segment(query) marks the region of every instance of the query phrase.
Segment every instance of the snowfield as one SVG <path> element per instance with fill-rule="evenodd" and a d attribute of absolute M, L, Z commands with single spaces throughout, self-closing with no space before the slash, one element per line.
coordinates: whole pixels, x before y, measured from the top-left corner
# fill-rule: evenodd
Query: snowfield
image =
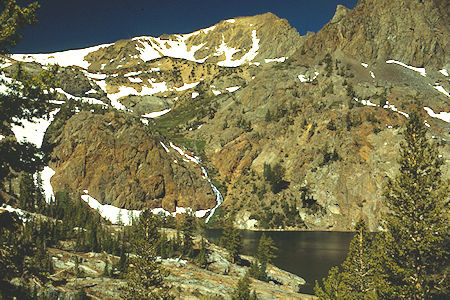
<path fill-rule="evenodd" d="M 21 120 L 23 125 L 24 126 L 15 125 L 13 124 L 11 128 L 18 142 L 29 142 L 35 145 L 39 148 L 41 147 L 43 141 L 44 135 L 48 127 L 53 120 L 55 115 L 59 112 L 59 108 L 51 112 L 48 119 L 42 118 L 33 118 L 32 122 L 25 120 Z"/>
<path fill-rule="evenodd" d="M 14 54 L 10 57 L 18 61 L 29 62 L 37 62 L 43 65 L 53 64 L 57 64 L 64 67 L 73 66 L 78 66 L 82 68 L 87 69 L 90 65 L 85 59 L 84 61 L 85 56 L 100 49 L 113 45 L 114 44 L 104 44 L 100 45 L 82 49 L 70 50 L 60 52 L 43 54 Z"/>

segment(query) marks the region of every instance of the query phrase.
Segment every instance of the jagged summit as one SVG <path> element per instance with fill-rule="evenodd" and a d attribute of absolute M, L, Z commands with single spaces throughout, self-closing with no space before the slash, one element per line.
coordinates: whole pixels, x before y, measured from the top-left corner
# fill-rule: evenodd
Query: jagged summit
<path fill-rule="evenodd" d="M 430 66 L 441 68 L 447 64 L 450 51 L 449 46 L 450 27 L 449 22 L 449 2 L 439 0 L 427 1 L 409 0 L 401 1 L 379 0 L 360 0 L 354 9 L 350 10 L 342 6 L 338 6 L 334 18 L 316 34 L 308 38 L 295 56 L 299 57 L 303 53 L 323 55 L 327 53 L 332 53 L 338 49 L 355 58 L 370 61 L 394 59 L 415 66 Z"/>
<path fill-rule="evenodd" d="M 251 62 L 262 62 L 266 59 L 275 59 L 291 55 L 299 45 L 301 38 L 298 32 L 285 20 L 270 13 L 248 17 L 240 17 L 222 21 L 210 27 L 186 34 L 179 34 L 163 35 L 159 37 L 143 36 L 88 48 L 47 54 L 17 54 L 12 56 L 15 60 L 34 61 L 42 63 L 57 63 L 64 66 L 75 65 L 93 71 L 110 71 L 125 66 L 130 66 L 154 60 L 165 56 L 174 58 L 178 58 L 201 63 L 207 62 L 227 67 L 234 67 Z"/>

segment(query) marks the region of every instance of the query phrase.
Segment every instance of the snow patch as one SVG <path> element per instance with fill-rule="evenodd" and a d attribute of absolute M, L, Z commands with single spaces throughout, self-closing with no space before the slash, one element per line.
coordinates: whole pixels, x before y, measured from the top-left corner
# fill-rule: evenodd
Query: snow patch
<path fill-rule="evenodd" d="M 398 110 L 395 106 L 391 104 L 390 105 L 388 101 L 387 100 L 386 105 L 383 106 L 383 108 L 390 109 L 395 112 L 399 112 L 398 113 L 403 115 L 407 118 L 409 118 L 409 114 L 406 113 Z"/>
<path fill-rule="evenodd" d="M 142 211 L 138 210 L 131 210 L 123 209 L 109 205 L 103 205 L 95 199 L 86 193 L 85 195 L 81 195 L 81 199 L 86 202 L 89 206 L 95 210 L 98 210 L 101 216 L 112 223 L 116 224 L 120 222 L 125 225 L 132 225 L 132 219 L 138 217 Z M 87 190 L 84 191 L 87 192 Z M 120 216 L 120 221 L 119 219 Z"/>
<path fill-rule="evenodd" d="M 440 119 L 448 123 L 450 123 L 450 113 L 448 112 L 441 112 L 438 114 L 435 113 L 432 109 L 428 107 L 424 107 L 424 109 L 431 117 Z"/>
<path fill-rule="evenodd" d="M 16 214 L 22 222 L 27 222 L 28 220 L 28 213 L 20 209 L 12 207 L 12 206 L 4 204 L 1 208 L 0 206 L 0 208 L 9 212 L 12 212 Z"/>
<path fill-rule="evenodd" d="M 302 74 L 298 75 L 299 80 L 304 83 L 304 82 L 308 83 L 314 81 L 312 80 L 316 79 L 319 74 L 319 72 L 314 72 L 314 77 L 312 78 L 309 76 L 304 75 Z"/>
<path fill-rule="evenodd" d="M 366 63 L 361 63 L 361 64 L 364 68 L 368 68 L 368 64 Z"/>
<path fill-rule="evenodd" d="M 170 107 L 169 109 L 166 109 L 161 111 L 153 112 L 146 114 L 145 114 L 140 117 L 147 118 L 156 118 L 165 114 L 171 111 Z"/>
<path fill-rule="evenodd" d="M 371 100 L 359 100 L 358 98 L 354 97 L 353 99 L 357 102 L 358 102 L 366 106 L 378 107 L 377 106 L 377 105 L 371 102 L 369 101 Z"/>
<path fill-rule="evenodd" d="M 169 151 L 168 147 L 162 142 L 160 140 L 160 143 L 166 152 L 168 153 Z"/>
<path fill-rule="evenodd" d="M 39 148 L 41 147 L 43 141 L 44 135 L 48 127 L 53 120 L 55 115 L 59 112 L 59 108 L 50 112 L 48 119 L 42 118 L 33 118 L 32 121 L 24 120 L 20 120 L 23 126 L 13 124 L 11 128 L 18 142 L 29 142 L 35 145 Z"/>
<path fill-rule="evenodd" d="M 438 71 L 440 72 L 440 73 L 447 77 L 449 76 L 448 71 L 446 69 L 442 69 Z"/>
<path fill-rule="evenodd" d="M 98 80 L 102 80 L 106 79 L 107 75 L 102 73 L 90 73 L 86 71 L 83 71 L 84 75 L 91 79 Z"/>
<path fill-rule="evenodd" d="M 198 85 L 201 81 L 197 81 L 199 82 L 189 83 L 190 84 L 186 83 L 182 85 L 184 86 L 177 88 L 175 86 L 175 90 L 180 92 L 181 91 L 187 90 L 193 88 Z"/>
<path fill-rule="evenodd" d="M 136 77 L 137 78 L 131 77 L 128 78 L 130 82 L 135 83 L 141 83 L 144 81 L 140 78 Z"/>
<path fill-rule="evenodd" d="M 436 90 L 442 93 L 448 97 L 450 97 L 449 91 L 448 93 L 442 86 L 436 85 L 434 86 L 433 86 Z"/>
<path fill-rule="evenodd" d="M 186 41 L 189 37 L 196 35 L 202 32 L 205 33 L 215 28 L 210 28 L 208 29 L 200 30 L 189 34 L 181 35 L 174 35 L 174 38 L 165 40 L 163 39 L 145 36 L 133 38 L 137 43 L 136 49 L 140 52 L 139 57 L 144 61 L 150 61 L 165 56 L 184 59 L 202 63 L 207 59 L 195 59 L 195 52 L 203 47 L 205 43 L 189 47 L 187 46 Z"/>
<path fill-rule="evenodd" d="M 230 19 L 226 20 L 226 22 L 231 23 L 235 23 L 235 19 Z"/>
<path fill-rule="evenodd" d="M 193 99 L 199 96 L 199 93 L 197 92 L 193 92 L 192 95 L 192 99 Z"/>
<path fill-rule="evenodd" d="M 283 62 L 288 58 L 286 57 L 281 57 L 280 58 L 266 59 L 265 60 L 264 59 L 265 63 L 277 62 Z"/>
<path fill-rule="evenodd" d="M 63 89 L 59 88 L 54 89 L 59 93 L 64 94 L 68 99 L 72 99 L 86 103 L 92 104 L 96 104 L 100 105 L 107 106 L 104 102 L 95 98 L 87 97 L 78 97 L 73 95 L 66 92 Z M 87 93 L 94 91 L 94 93 L 98 92 L 94 90 L 91 90 Z"/>
<path fill-rule="evenodd" d="M 370 74 L 373 79 L 375 79 L 375 75 L 372 70 L 371 72 L 370 70 Z"/>
<path fill-rule="evenodd" d="M 137 76 L 141 74 L 142 72 L 143 71 L 139 71 L 135 72 L 131 72 L 124 74 L 124 77 Z"/>
<path fill-rule="evenodd" d="M 116 93 L 107 93 L 107 97 L 111 100 L 111 105 L 115 108 L 119 110 L 126 110 L 128 109 L 117 100 L 125 96 L 134 95 L 141 96 L 150 95 L 163 92 L 168 91 L 167 87 L 166 82 L 159 82 L 157 83 L 151 83 L 151 87 L 145 86 L 141 86 L 141 92 L 138 92 L 134 87 L 123 86 L 119 87 L 119 91 Z M 103 81 L 97 82 L 97 83 L 106 93 L 106 83 Z"/>
<path fill-rule="evenodd" d="M 54 197 L 54 194 L 52 186 L 50 180 L 55 173 L 55 171 L 51 168 L 49 166 L 45 166 L 43 170 L 40 173 L 41 178 L 42 182 L 42 187 L 45 197 L 46 202 L 49 204 Z"/>
<path fill-rule="evenodd" d="M 410 69 L 419 73 L 423 76 L 426 77 L 426 72 L 425 68 L 419 68 L 407 65 L 401 62 L 393 60 L 387 60 L 386 63 L 390 64 L 394 63 L 402 66 L 406 68 Z"/>
<path fill-rule="evenodd" d="M 217 52 L 213 55 L 218 56 L 225 55 L 225 60 L 218 62 L 217 65 L 227 67 L 236 67 L 242 64 L 253 60 L 257 56 L 259 48 L 259 43 L 260 39 L 257 38 L 256 30 L 252 30 L 252 45 L 251 49 L 238 60 L 233 60 L 232 57 L 233 55 L 241 50 L 229 47 L 226 45 L 223 35 L 222 38 L 222 42 L 220 46 L 216 50 Z"/>
<path fill-rule="evenodd" d="M 235 87 L 231 87 L 225 88 L 227 91 L 231 93 L 236 91 L 240 89 L 242 87 L 238 86 L 233 86 Z"/>

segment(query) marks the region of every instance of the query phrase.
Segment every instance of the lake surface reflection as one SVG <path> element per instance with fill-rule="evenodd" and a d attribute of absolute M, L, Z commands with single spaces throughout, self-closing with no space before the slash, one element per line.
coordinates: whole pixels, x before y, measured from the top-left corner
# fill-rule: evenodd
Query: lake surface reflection
<path fill-rule="evenodd" d="M 329 269 L 333 266 L 341 264 L 347 255 L 349 245 L 354 233 L 342 232 L 301 232 L 297 231 L 293 232 L 266 231 L 265 234 L 273 239 L 279 249 L 277 258 L 274 260 L 274 264 L 281 268 L 304 278 L 307 282 L 300 292 L 312 294 L 315 283 L 315 280 L 320 280 L 327 275 Z M 242 230 L 243 244 L 243 254 L 252 255 L 256 253 L 258 242 L 262 232 Z M 206 235 L 207 239 L 214 242 L 218 241 L 221 234 L 221 230 L 207 230 Z"/>

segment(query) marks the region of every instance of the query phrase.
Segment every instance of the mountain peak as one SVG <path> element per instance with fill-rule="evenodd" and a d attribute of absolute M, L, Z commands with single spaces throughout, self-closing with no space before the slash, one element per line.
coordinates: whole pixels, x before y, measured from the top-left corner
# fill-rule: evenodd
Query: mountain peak
<path fill-rule="evenodd" d="M 446 58 L 450 55 L 449 44 L 450 29 L 448 14 L 448 2 L 438 0 L 430 1 L 407 0 L 403 1 L 377 0 L 360 0 L 352 11 L 342 6 L 338 6 L 335 15 L 331 21 L 327 24 L 315 35 L 308 38 L 299 52 L 303 53 L 307 52 L 318 54 L 319 56 L 339 50 L 354 57 L 372 61 L 393 59 L 398 60 L 410 65 L 419 66 L 427 65 L 441 68 L 446 64 Z"/>

